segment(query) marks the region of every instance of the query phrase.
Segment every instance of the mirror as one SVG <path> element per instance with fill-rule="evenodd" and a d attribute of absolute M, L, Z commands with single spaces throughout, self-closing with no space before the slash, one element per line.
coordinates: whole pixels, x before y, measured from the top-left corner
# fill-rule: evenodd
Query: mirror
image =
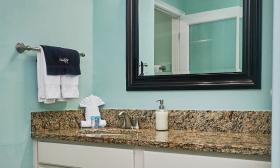
<path fill-rule="evenodd" d="M 189 89 L 260 89 L 261 65 L 261 0 L 216 0 L 212 1 L 206 0 L 127 0 L 127 90 L 166 90 Z"/>

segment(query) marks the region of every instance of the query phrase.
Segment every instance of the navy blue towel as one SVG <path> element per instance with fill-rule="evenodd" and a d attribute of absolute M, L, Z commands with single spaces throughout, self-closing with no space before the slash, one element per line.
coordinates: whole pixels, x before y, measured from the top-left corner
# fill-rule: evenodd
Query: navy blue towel
<path fill-rule="evenodd" d="M 81 74 L 80 67 L 80 58 L 79 53 L 75 50 L 58 47 L 48 46 L 41 45 L 44 51 L 46 63 L 47 70 L 47 74 L 50 75 L 79 75 Z"/>

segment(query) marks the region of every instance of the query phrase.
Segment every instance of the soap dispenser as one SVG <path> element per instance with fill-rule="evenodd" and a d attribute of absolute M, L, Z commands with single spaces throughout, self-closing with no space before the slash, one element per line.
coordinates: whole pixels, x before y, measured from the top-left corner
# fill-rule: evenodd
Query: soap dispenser
<path fill-rule="evenodd" d="M 164 105 L 164 100 L 162 99 L 159 100 L 155 102 L 160 102 L 160 104 L 159 109 L 155 112 L 156 114 L 156 130 L 160 131 L 164 131 L 168 130 L 168 112 L 169 111 L 165 110 Z"/>

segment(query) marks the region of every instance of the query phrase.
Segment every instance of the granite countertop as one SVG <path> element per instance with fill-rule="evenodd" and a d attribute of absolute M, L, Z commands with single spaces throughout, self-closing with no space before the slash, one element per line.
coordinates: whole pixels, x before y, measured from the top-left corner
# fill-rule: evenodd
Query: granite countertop
<path fill-rule="evenodd" d="M 43 130 L 33 131 L 31 135 L 33 139 L 45 141 L 64 141 L 70 143 L 93 143 L 118 144 L 135 146 L 173 149 L 177 149 L 191 151 L 216 152 L 235 154 L 266 156 L 270 156 L 271 152 L 271 139 L 270 134 L 235 133 L 207 132 L 201 132 L 181 130 L 171 130 L 163 132 L 156 131 L 153 129 L 142 129 L 128 132 L 130 133 L 111 135 L 105 135 L 89 134 L 85 133 L 92 130 L 88 129 L 68 129 L 64 130 Z M 112 128 L 100 129 L 104 131 L 125 132 L 128 130 Z"/>
<path fill-rule="evenodd" d="M 167 149 L 188 151 L 209 152 L 216 152 L 226 154 L 238 154 L 252 156 L 270 157 L 271 153 L 271 112 L 267 111 L 208 111 L 186 110 L 175 110 L 169 111 L 169 131 L 161 132 L 155 131 L 155 110 L 108 109 L 101 110 L 102 119 L 106 119 L 108 128 L 104 129 L 98 129 L 99 133 L 103 131 L 112 132 L 114 134 L 89 134 L 96 130 L 88 129 L 80 129 L 80 121 L 85 120 L 84 110 L 74 110 L 50 112 L 35 112 L 31 114 L 31 118 L 32 138 L 42 141 L 74 143 L 96 144 L 97 143 L 107 144 L 128 145 L 146 148 L 161 149 Z M 117 129 L 119 125 L 118 113 L 124 110 L 130 117 L 134 116 L 140 118 L 140 130 L 129 130 Z"/>

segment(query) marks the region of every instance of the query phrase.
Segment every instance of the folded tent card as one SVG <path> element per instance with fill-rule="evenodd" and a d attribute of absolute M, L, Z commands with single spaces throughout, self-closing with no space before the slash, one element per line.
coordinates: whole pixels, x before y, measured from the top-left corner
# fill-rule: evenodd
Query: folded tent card
<path fill-rule="evenodd" d="M 101 117 L 99 109 L 99 106 L 101 106 L 105 104 L 102 99 L 96 96 L 92 95 L 89 96 L 83 99 L 80 103 L 80 107 L 85 107 L 85 115 L 86 121 L 81 121 L 81 127 L 91 127 L 92 125 L 92 117 Z M 105 127 L 106 125 L 106 121 L 104 120 L 100 120 L 99 122 L 99 126 L 101 127 Z"/>

